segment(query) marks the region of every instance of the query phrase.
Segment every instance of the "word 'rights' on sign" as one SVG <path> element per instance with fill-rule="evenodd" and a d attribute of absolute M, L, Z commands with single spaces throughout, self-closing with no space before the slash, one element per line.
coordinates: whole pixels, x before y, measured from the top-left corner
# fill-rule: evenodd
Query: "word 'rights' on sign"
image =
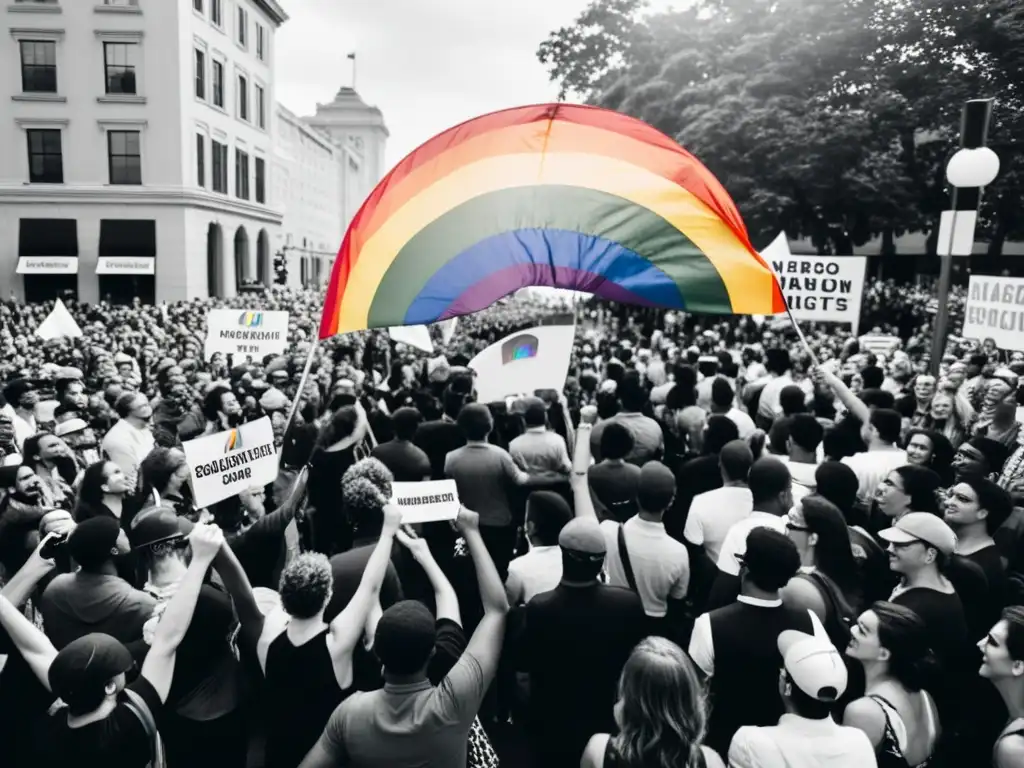
<path fill-rule="evenodd" d="M 769 260 L 795 319 L 816 322 L 832 322 L 850 324 L 856 334 L 858 325 L 862 301 L 866 263 L 865 257 L 843 256 L 774 256 Z"/>
<path fill-rule="evenodd" d="M 978 340 L 993 339 L 998 347 L 1005 350 L 1024 351 L 1024 278 L 971 275 L 962 334 L 965 338 Z"/>

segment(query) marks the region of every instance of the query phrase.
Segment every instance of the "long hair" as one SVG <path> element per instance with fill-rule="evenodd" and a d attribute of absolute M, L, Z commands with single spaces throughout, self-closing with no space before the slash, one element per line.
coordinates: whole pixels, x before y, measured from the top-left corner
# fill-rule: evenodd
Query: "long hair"
<path fill-rule="evenodd" d="M 819 537 L 815 549 L 815 568 L 832 579 L 845 595 L 855 594 L 859 589 L 859 573 L 854 555 L 848 526 L 842 512 L 833 504 L 821 496 L 814 494 L 806 497 L 800 502 L 807 527 Z"/>
<path fill-rule="evenodd" d="M 707 711 L 702 688 L 692 662 L 679 646 L 664 638 L 648 637 L 637 645 L 624 666 L 619 683 L 619 693 L 621 704 L 620 733 L 613 738 L 613 745 L 626 768 L 690 768 L 698 764 L 699 755 L 707 724 Z"/>

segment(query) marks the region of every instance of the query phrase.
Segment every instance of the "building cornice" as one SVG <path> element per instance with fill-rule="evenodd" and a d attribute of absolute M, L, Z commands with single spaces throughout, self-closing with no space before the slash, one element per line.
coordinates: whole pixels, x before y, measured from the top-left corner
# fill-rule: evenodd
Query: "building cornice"
<path fill-rule="evenodd" d="M 283 212 L 249 202 L 196 189 L 170 186 L 138 186 L 132 187 L 113 185 L 40 186 L 24 184 L 20 185 L 0 185 L 0 204 L 49 205 L 119 205 L 123 206 L 140 205 L 179 207 L 189 207 L 241 216 L 273 224 L 280 224 L 283 219 Z"/>
<path fill-rule="evenodd" d="M 272 22 L 279 26 L 289 20 L 289 17 L 276 0 L 253 0 L 254 4 L 259 8 L 270 18 Z"/>

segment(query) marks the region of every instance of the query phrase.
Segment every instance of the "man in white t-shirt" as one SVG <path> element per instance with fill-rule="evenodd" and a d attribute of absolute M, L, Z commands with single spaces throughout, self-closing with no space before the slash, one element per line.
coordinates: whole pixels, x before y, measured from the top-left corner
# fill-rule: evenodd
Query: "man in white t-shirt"
<path fill-rule="evenodd" d="M 530 494 L 526 504 L 525 529 L 530 546 L 529 552 L 512 560 L 509 565 L 505 588 L 511 606 L 528 603 L 535 595 L 552 590 L 557 587 L 562 577 L 562 560 L 558 540 L 561 530 L 573 517 L 573 512 L 564 498 L 554 491 L 540 490 Z"/>
<path fill-rule="evenodd" d="M 724 446 L 719 455 L 719 466 L 723 481 L 723 487 L 697 495 L 693 498 L 684 528 L 684 537 L 690 544 L 703 548 L 712 562 L 717 563 L 722 544 L 730 528 L 736 523 L 750 515 L 753 509 L 753 499 L 746 480 L 754 460 L 752 453 L 745 440 L 734 440 Z"/>
<path fill-rule="evenodd" d="M 717 377 L 714 381 L 711 388 L 711 413 L 724 415 L 736 424 L 741 439 L 746 440 L 755 432 L 756 428 L 754 421 L 748 414 L 735 406 L 735 390 L 728 380 L 723 377 Z"/>
<path fill-rule="evenodd" d="M 788 455 L 779 459 L 788 467 L 792 480 L 792 492 L 794 504 L 816 491 L 816 472 L 819 465 L 817 453 L 824 436 L 824 430 L 820 422 L 811 414 L 801 413 L 789 417 L 787 426 L 788 432 L 786 447 Z"/>
<path fill-rule="evenodd" d="M 778 637 L 778 648 L 783 660 L 779 689 L 786 711 L 777 725 L 764 727 L 746 726 L 740 728 L 733 737 L 728 754 L 728 763 L 731 768 L 872 768 L 877 762 L 873 747 L 866 734 L 861 729 L 837 725 L 830 713 L 848 685 L 848 674 L 841 655 L 831 642 L 817 616 L 809 611 L 813 627 L 813 635 L 795 630 L 784 630 Z"/>
<path fill-rule="evenodd" d="M 861 436 L 868 450 L 842 459 L 842 463 L 852 468 L 858 479 L 858 501 L 863 505 L 869 504 L 878 486 L 888 475 L 891 471 L 908 463 L 906 452 L 898 447 L 902 426 L 902 418 L 897 411 L 885 408 L 877 408 L 871 411 L 870 422 L 861 427 Z"/>
<path fill-rule="evenodd" d="M 635 589 L 641 598 L 645 612 L 651 619 L 668 617 L 670 621 L 682 616 L 690 578 L 689 555 L 684 545 L 668 535 L 662 521 L 663 514 L 672 504 L 676 490 L 675 478 L 671 470 L 659 462 L 653 461 L 642 466 L 637 496 L 640 512 L 622 524 L 608 519 L 601 523 L 607 546 L 605 566 L 609 585 Z"/>

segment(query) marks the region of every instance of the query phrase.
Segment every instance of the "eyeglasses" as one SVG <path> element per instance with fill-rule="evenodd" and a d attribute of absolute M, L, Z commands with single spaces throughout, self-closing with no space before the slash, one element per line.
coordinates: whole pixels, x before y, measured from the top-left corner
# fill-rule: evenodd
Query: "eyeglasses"
<path fill-rule="evenodd" d="M 806 526 L 801 526 L 795 523 L 791 522 L 787 522 L 785 526 L 788 531 L 809 532 L 812 530 Z"/>

